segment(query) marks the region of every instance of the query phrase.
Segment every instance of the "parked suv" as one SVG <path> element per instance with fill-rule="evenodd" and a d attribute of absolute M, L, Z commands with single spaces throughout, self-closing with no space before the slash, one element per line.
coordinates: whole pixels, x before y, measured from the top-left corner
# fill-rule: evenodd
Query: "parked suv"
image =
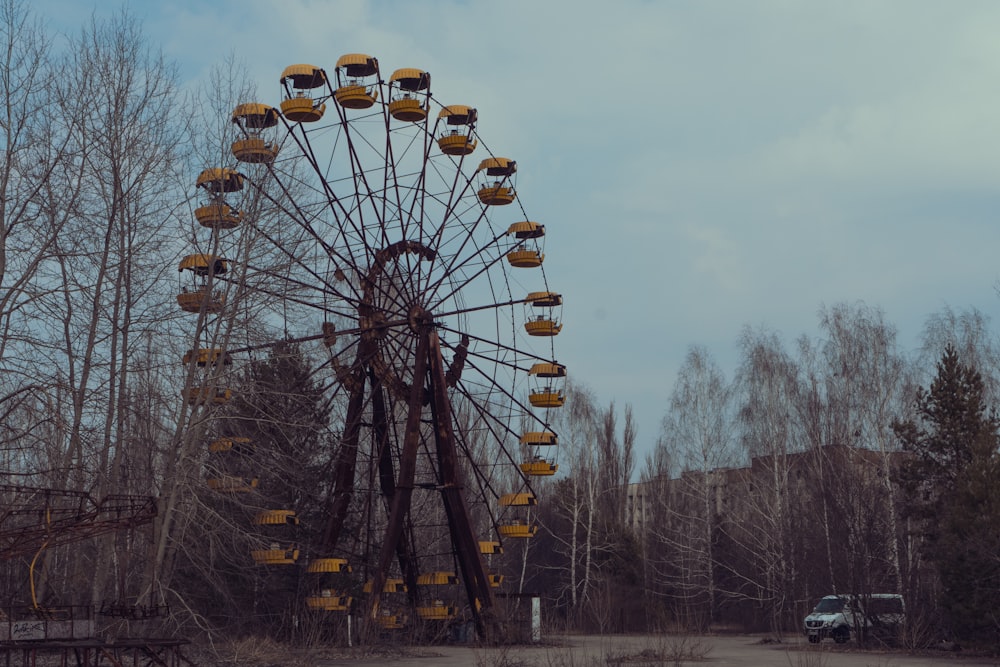
<path fill-rule="evenodd" d="M 805 630 L 810 643 L 817 643 L 828 636 L 838 643 L 848 642 L 852 631 L 877 634 L 888 634 L 895 631 L 904 619 L 904 608 L 902 596 L 894 594 L 872 594 L 870 595 L 832 595 L 823 597 L 804 621 Z"/>

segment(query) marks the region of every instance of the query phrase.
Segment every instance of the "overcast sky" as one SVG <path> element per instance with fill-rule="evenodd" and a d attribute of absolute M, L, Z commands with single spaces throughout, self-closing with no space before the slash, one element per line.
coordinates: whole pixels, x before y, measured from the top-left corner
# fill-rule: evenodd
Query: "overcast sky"
<path fill-rule="evenodd" d="M 531 218 L 547 225 L 546 274 L 553 289 L 565 294 L 565 329 L 557 340 L 558 360 L 604 402 L 630 403 L 637 413 L 641 451 L 654 444 L 679 366 L 690 345 L 704 345 L 731 377 L 736 361 L 736 339 L 745 324 L 778 331 L 789 344 L 802 334 L 816 335 L 817 310 L 823 305 L 861 301 L 881 309 L 899 329 L 903 349 L 914 348 L 926 317 L 944 306 L 996 313 L 1000 220 L 1000 2 L 989 0 L 800 1 L 752 0 L 495 2 L 427 0 L 388 2 L 300 0 L 162 0 L 127 4 L 190 85 L 232 54 L 243 61 L 270 105 L 280 102 L 278 76 L 289 63 L 310 63 L 332 70 L 339 55 L 358 51 L 378 57 L 383 71 L 415 66 L 433 73 L 435 93 L 480 109 L 479 130 L 495 153 L 518 160 L 518 196 Z M 72 30 L 92 12 L 104 17 L 119 7 L 108 1 L 34 0 L 33 5 L 58 31 Z"/>

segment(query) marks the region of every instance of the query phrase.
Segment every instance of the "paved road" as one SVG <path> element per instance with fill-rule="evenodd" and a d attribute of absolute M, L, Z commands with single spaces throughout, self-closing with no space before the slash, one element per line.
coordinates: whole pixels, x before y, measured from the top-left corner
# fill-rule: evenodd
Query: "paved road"
<path fill-rule="evenodd" d="M 603 667 L 619 664 L 608 658 L 636 656 L 645 650 L 675 654 L 686 652 L 705 656 L 702 660 L 622 662 L 622 667 L 694 667 L 698 666 L 721 667 L 974 667 L 987 666 L 1000 667 L 1000 661 L 993 659 L 963 658 L 950 654 L 911 656 L 904 653 L 860 652 L 850 644 L 842 647 L 826 641 L 819 647 L 811 646 L 797 637 L 788 638 L 781 644 L 762 644 L 757 636 L 735 636 L 690 637 L 654 636 L 606 637 L 582 636 L 549 638 L 551 645 L 533 647 L 485 648 L 450 646 L 416 649 L 420 655 L 397 659 L 349 659 L 324 661 L 322 667 L 373 667 L 383 665 L 393 667 Z"/>

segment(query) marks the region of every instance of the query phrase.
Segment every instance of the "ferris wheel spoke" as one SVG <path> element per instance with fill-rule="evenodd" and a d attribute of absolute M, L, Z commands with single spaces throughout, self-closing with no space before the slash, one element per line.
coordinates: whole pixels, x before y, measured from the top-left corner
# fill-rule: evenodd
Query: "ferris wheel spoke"
<path fill-rule="evenodd" d="M 266 191 L 262 193 L 266 198 L 290 219 L 294 221 L 320 245 L 328 256 L 334 258 L 342 266 L 350 265 L 350 260 L 325 241 L 315 228 L 310 221 L 312 216 L 307 215 L 301 207 L 295 204 L 285 183 L 279 178 L 274 178 L 282 189 L 286 199 L 293 202 L 292 207 L 288 208 Z M 280 244 L 275 238 L 258 227 L 258 231 L 270 242 L 293 261 L 297 262 L 308 273 L 318 280 L 322 286 L 340 298 L 348 299 L 357 294 L 349 295 L 343 293 L 327 279 L 321 276 Z"/>
<path fill-rule="evenodd" d="M 320 189 L 324 196 L 328 208 L 339 219 L 350 220 L 350 211 L 336 195 L 332 188 L 327 176 L 329 170 L 321 167 L 317 158 L 310 139 L 310 135 L 301 124 L 290 125 L 286 122 L 288 134 L 296 143 L 313 172 L 318 178 Z M 355 228 L 355 233 L 360 236 L 364 236 L 359 229 Z M 300 182 L 302 179 L 294 179 Z"/>
<path fill-rule="evenodd" d="M 512 345 L 451 328 L 444 325 L 439 325 L 439 329 L 462 335 L 467 335 L 471 340 L 483 343 L 500 351 L 516 354 L 525 361 L 550 361 L 550 359 L 538 355 L 523 348 L 516 347 Z M 499 360 L 499 364 L 518 371 L 527 371 L 528 369 L 519 365 L 515 362 L 508 362 L 503 360 Z M 476 354 L 470 352 L 470 356 L 476 356 L 480 357 L 489 363 L 497 363 L 497 359 L 489 355 L 483 354 Z"/>
<path fill-rule="evenodd" d="M 452 277 L 458 275 L 460 271 L 468 265 L 472 265 L 475 260 L 486 256 L 485 250 L 466 258 L 461 264 L 450 266 L 438 280 L 428 288 L 428 293 L 433 295 L 432 306 L 436 308 L 452 299 L 455 294 L 472 283 L 481 276 L 486 275 L 503 262 L 503 254 L 499 252 L 497 257 L 489 258 L 489 261 L 479 266 L 471 275 L 466 277 L 461 281 L 451 281 L 451 289 L 443 294 L 437 294 L 438 290 Z"/>

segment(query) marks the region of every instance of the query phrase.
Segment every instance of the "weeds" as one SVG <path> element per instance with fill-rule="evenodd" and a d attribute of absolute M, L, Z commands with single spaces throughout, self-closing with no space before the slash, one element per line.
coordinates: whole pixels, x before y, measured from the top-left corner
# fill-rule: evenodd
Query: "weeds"
<path fill-rule="evenodd" d="M 790 667 L 824 667 L 827 663 L 827 653 L 817 650 L 808 650 L 804 651 L 786 651 L 786 657 Z M 794 662 L 791 656 L 795 655 Z"/>
<path fill-rule="evenodd" d="M 699 638 L 686 636 L 655 635 L 649 638 L 647 644 L 635 653 L 622 653 L 614 654 L 606 653 L 604 662 L 608 665 L 626 665 L 630 667 L 678 667 L 683 663 L 705 661 L 712 648 Z"/>
<path fill-rule="evenodd" d="M 500 646 L 475 652 L 476 667 L 535 667 L 535 662 L 526 660 L 520 655 L 520 651 L 510 646 Z"/>

